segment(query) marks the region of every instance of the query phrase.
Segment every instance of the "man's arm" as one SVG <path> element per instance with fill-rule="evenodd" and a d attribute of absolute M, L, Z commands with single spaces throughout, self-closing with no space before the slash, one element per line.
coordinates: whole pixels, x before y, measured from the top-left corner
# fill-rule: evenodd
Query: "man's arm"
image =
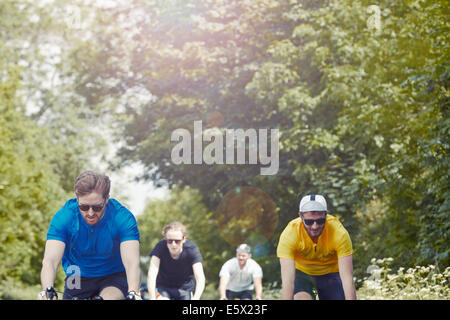
<path fill-rule="evenodd" d="M 284 258 L 280 258 L 281 273 L 282 283 L 282 299 L 285 300 L 293 300 L 294 285 L 295 277 L 295 264 L 293 259 Z"/>
<path fill-rule="evenodd" d="M 149 299 L 151 300 L 155 300 L 156 298 L 156 281 L 159 270 L 160 262 L 160 258 L 156 256 L 151 256 L 150 264 L 148 272 L 147 283 L 148 290 L 149 294 Z"/>
<path fill-rule="evenodd" d="M 262 282 L 262 278 L 260 277 L 254 277 L 253 280 L 255 287 L 255 295 L 256 295 L 255 299 L 257 300 L 261 300 L 262 298 L 262 293 L 263 289 Z"/>
<path fill-rule="evenodd" d="M 197 262 L 192 265 L 195 278 L 196 282 L 196 286 L 193 298 L 191 299 L 195 300 L 199 300 L 204 290 L 205 286 L 205 277 L 203 269 L 202 264 L 201 262 Z"/>
<path fill-rule="evenodd" d="M 125 268 L 128 285 L 128 291 L 134 291 L 139 294 L 140 290 L 141 274 L 139 260 L 139 240 L 129 240 L 120 243 L 120 252 L 123 264 Z"/>
<path fill-rule="evenodd" d="M 42 260 L 41 279 L 41 283 L 43 290 L 50 286 L 54 286 L 58 266 L 60 263 L 64 253 L 65 247 L 66 246 L 64 242 L 57 240 L 47 240 L 46 243 L 43 261 Z"/>
<path fill-rule="evenodd" d="M 220 275 L 219 290 L 220 298 L 221 300 L 225 300 L 227 299 L 226 294 L 226 289 L 230 279 L 231 278 L 227 275 L 222 275 L 221 277 Z"/>
<path fill-rule="evenodd" d="M 353 272 L 352 255 L 343 257 L 339 258 L 338 259 L 339 273 L 341 279 L 346 300 L 356 300 L 356 291 L 354 286 L 353 277 Z"/>

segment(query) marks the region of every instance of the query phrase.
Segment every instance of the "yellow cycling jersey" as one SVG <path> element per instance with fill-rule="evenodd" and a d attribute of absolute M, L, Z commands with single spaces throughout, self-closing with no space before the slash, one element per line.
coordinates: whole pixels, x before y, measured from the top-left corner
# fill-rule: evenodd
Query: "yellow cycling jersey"
<path fill-rule="evenodd" d="M 303 225 L 302 219 L 300 217 L 291 221 L 284 230 L 280 237 L 276 255 L 280 258 L 286 258 L 295 260 L 295 268 L 309 275 L 322 275 L 339 271 L 338 264 L 338 258 L 344 257 L 353 254 L 353 250 L 351 240 L 347 231 L 337 218 L 331 215 L 327 214 L 325 225 L 322 233 L 319 237 L 316 245 L 307 233 Z"/>

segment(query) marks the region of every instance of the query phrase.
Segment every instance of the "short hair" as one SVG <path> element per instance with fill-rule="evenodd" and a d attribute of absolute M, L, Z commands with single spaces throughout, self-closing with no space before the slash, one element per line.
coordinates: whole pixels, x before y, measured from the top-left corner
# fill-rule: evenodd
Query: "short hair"
<path fill-rule="evenodd" d="M 80 174 L 77 178 L 74 185 L 74 190 L 77 197 L 83 196 L 91 193 L 96 191 L 102 195 L 105 200 L 109 196 L 110 188 L 110 181 L 109 177 L 103 174 L 97 173 L 93 171 L 87 170 Z"/>
<path fill-rule="evenodd" d="M 162 231 L 162 235 L 165 237 L 168 231 L 171 230 L 181 231 L 184 238 L 186 235 L 186 228 L 182 223 L 178 221 L 174 221 L 165 226 Z"/>

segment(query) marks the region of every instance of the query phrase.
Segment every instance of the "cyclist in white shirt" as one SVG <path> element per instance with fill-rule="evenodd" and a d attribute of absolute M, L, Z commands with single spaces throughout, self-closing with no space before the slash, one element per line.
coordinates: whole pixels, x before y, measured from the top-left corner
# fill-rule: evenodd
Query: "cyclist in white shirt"
<path fill-rule="evenodd" d="M 257 262 L 251 258 L 251 248 L 246 244 L 241 244 L 236 250 L 236 257 L 229 260 L 223 265 L 219 273 L 220 281 L 219 287 L 220 297 L 221 300 L 233 300 L 238 299 L 245 300 L 249 300 L 253 299 L 252 292 L 255 288 L 256 300 L 261 300 L 262 296 L 262 278 L 263 274 L 261 268 Z"/>

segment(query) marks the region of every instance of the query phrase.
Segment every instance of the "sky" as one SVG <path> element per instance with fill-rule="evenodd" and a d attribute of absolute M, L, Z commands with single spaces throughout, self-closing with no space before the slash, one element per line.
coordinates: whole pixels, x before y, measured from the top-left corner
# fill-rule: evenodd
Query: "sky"
<path fill-rule="evenodd" d="M 165 188 L 155 188 L 152 182 L 139 182 L 133 181 L 133 178 L 143 170 L 139 165 L 132 165 L 132 166 L 125 168 L 118 172 L 107 173 L 111 180 L 111 198 L 117 192 L 120 198 L 119 201 L 124 205 L 136 216 L 140 215 L 143 211 L 147 202 L 153 200 L 167 198 L 169 194 L 168 190 Z"/>

